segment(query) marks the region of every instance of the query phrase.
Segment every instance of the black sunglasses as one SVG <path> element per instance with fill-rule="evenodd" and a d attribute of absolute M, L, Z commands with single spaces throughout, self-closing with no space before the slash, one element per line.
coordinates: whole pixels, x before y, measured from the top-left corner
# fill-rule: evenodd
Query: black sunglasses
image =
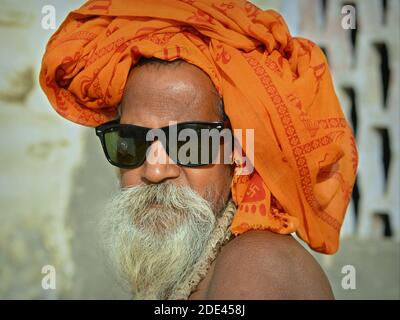
<path fill-rule="evenodd" d="M 217 144 L 211 135 L 204 135 L 204 129 L 211 133 L 214 128 L 219 133 L 225 128 L 227 128 L 228 120 L 224 122 L 183 122 L 156 129 L 143 127 L 130 124 L 120 124 L 120 118 L 101 125 L 95 128 L 96 134 L 100 140 L 105 154 L 108 161 L 113 165 L 120 168 L 136 168 L 142 165 L 146 159 L 147 151 L 154 141 L 158 141 L 158 135 L 153 136 L 155 131 L 152 131 L 149 135 L 149 131 L 153 130 L 164 133 L 166 139 L 159 139 L 168 155 L 174 162 L 182 166 L 191 167 L 205 166 L 214 163 L 220 146 L 220 138 Z M 186 138 L 182 141 L 178 138 L 181 132 L 186 129 L 191 129 L 192 136 L 183 134 Z M 176 138 L 172 140 L 173 146 L 170 145 L 170 133 L 172 129 L 177 133 Z M 194 136 L 195 139 L 190 139 Z"/>

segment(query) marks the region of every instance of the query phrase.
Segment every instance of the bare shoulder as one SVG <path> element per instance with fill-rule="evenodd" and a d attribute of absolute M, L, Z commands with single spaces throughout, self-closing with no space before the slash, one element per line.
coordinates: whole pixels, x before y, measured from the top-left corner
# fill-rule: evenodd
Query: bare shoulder
<path fill-rule="evenodd" d="M 266 231 L 249 231 L 235 238 L 223 247 L 216 260 L 212 276 L 207 292 L 207 299 L 334 299 L 328 279 L 314 257 L 295 239 L 290 235 L 281 235 Z"/>

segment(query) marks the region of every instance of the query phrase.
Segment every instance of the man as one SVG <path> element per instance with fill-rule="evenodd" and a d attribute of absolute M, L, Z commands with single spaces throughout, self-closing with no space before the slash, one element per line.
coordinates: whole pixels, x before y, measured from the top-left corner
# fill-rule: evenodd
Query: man
<path fill-rule="evenodd" d="M 333 254 L 337 249 L 340 226 L 349 201 L 357 167 L 357 154 L 352 133 L 346 122 L 334 92 L 325 58 L 319 48 L 308 40 L 292 38 L 278 13 L 271 11 L 262 11 L 245 1 L 232 1 L 229 5 L 222 1 L 129 1 L 109 1 L 90 1 L 69 16 L 48 44 L 40 76 L 41 84 L 57 112 L 66 118 L 83 125 L 95 126 L 108 160 L 120 169 L 121 191 L 110 203 L 104 230 L 109 248 L 118 268 L 125 276 L 135 299 L 331 299 L 333 295 L 326 277 L 314 259 L 289 233 L 295 232 L 316 251 Z M 172 128 L 182 133 L 186 129 L 218 128 L 245 129 L 254 131 L 254 159 L 247 158 L 254 166 L 254 171 L 244 173 L 242 159 L 236 153 L 232 162 L 196 161 L 186 162 L 175 154 L 183 147 L 176 138 L 147 141 L 148 133 L 158 128 L 170 138 Z M 246 155 L 252 140 L 247 137 L 240 145 Z M 226 142 L 221 139 L 217 144 L 220 157 Z M 197 151 L 204 152 L 204 147 L 198 140 Z"/>

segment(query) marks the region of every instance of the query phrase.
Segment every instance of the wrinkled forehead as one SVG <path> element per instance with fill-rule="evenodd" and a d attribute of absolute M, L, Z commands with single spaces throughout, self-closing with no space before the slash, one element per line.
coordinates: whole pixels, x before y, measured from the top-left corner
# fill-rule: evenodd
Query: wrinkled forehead
<path fill-rule="evenodd" d="M 132 123 L 139 125 L 151 127 L 155 126 L 160 127 L 168 124 L 169 121 L 175 121 L 179 122 L 188 121 L 218 121 L 222 119 L 218 107 L 220 102 L 220 98 L 214 85 L 206 73 L 199 68 L 188 63 L 181 63 L 178 65 L 143 65 L 133 68 L 129 75 L 123 96 L 121 106 L 121 122 Z"/>

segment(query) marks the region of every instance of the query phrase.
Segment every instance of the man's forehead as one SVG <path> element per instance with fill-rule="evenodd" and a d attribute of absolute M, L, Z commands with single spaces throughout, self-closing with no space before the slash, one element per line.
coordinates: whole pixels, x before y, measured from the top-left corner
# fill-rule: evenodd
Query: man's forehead
<path fill-rule="evenodd" d="M 154 89 L 173 93 L 174 90 L 194 88 L 199 93 L 209 94 L 210 95 L 219 96 L 217 91 L 210 78 L 205 72 L 196 66 L 186 62 L 182 62 L 178 64 L 174 64 L 174 61 L 169 64 L 158 65 L 155 63 L 141 65 L 133 68 L 129 74 L 123 98 L 127 97 L 131 93 L 145 93 L 143 89 Z"/>
<path fill-rule="evenodd" d="M 213 84 L 208 75 L 198 68 L 188 63 L 182 63 L 176 66 L 163 65 L 159 67 L 155 67 L 151 65 L 143 65 L 132 70 L 128 78 L 122 101 L 122 114 L 125 122 L 132 122 L 136 124 L 139 122 L 153 121 L 190 121 L 194 120 L 209 121 L 216 121 L 218 114 L 216 106 L 219 100 L 219 96 Z"/>

